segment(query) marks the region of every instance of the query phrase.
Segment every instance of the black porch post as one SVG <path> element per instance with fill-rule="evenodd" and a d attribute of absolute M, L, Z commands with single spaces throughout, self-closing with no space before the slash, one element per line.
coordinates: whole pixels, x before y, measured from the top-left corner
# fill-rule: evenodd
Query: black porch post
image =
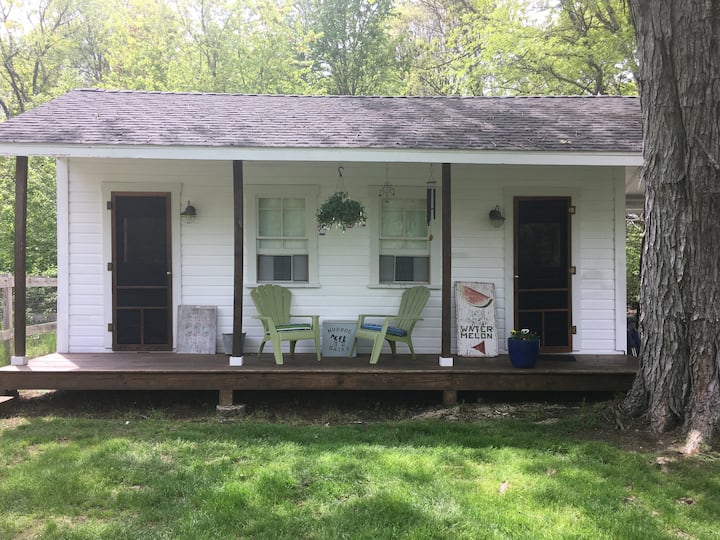
<path fill-rule="evenodd" d="M 452 280 L 452 254 L 451 204 L 451 164 L 443 162 L 442 170 L 442 288 L 441 325 L 442 329 L 441 356 L 445 358 L 451 357 L 451 302 Z"/>
<path fill-rule="evenodd" d="M 28 156 L 16 156 L 15 186 L 14 263 L 15 306 L 14 313 L 14 354 L 11 362 L 16 365 L 26 364 L 26 251 L 28 160 Z"/>
<path fill-rule="evenodd" d="M 244 282 L 243 267 L 244 231 L 243 227 L 244 217 L 243 186 L 243 162 L 236 159 L 233 163 L 233 189 L 234 211 L 234 290 L 233 313 L 233 339 L 232 356 L 236 358 L 242 357 L 242 325 L 243 303 L 243 286 Z"/>

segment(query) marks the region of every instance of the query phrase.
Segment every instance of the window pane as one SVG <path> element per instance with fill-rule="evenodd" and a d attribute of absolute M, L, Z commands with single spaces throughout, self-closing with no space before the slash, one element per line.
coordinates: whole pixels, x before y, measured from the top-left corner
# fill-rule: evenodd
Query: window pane
<path fill-rule="evenodd" d="M 395 257 L 390 255 L 380 255 L 379 282 L 394 282 L 394 265 Z"/>
<path fill-rule="evenodd" d="M 292 258 L 289 256 L 274 256 L 274 275 L 273 279 L 277 281 L 290 281 L 292 277 Z"/>
<path fill-rule="evenodd" d="M 258 201 L 258 232 L 259 236 L 280 236 L 282 224 L 282 198 L 260 198 Z"/>
<path fill-rule="evenodd" d="M 258 281 L 272 281 L 274 276 L 274 257 L 270 256 L 260 255 L 258 258 Z"/>
<path fill-rule="evenodd" d="M 292 281 L 309 282 L 309 264 L 307 255 L 282 256 L 264 255 L 258 256 L 258 281 Z"/>
<path fill-rule="evenodd" d="M 422 282 L 429 282 L 429 257 L 413 257 L 413 281 Z"/>
<path fill-rule="evenodd" d="M 406 237 L 422 237 L 427 236 L 428 232 L 425 210 L 417 211 L 413 210 L 406 213 Z"/>
<path fill-rule="evenodd" d="M 395 262 L 396 269 L 395 270 L 395 281 L 414 281 L 413 269 L 414 269 L 412 257 L 396 257 Z"/>
<path fill-rule="evenodd" d="M 296 251 L 303 252 L 303 253 L 307 251 L 307 240 L 286 240 L 281 243 L 285 249 L 290 249 Z"/>
<path fill-rule="evenodd" d="M 429 282 L 429 257 L 408 257 L 385 255 L 380 255 L 380 274 L 379 278 L 380 282 Z"/>
<path fill-rule="evenodd" d="M 293 258 L 293 281 L 305 282 L 309 282 L 308 259 L 308 255 L 294 255 Z"/>
<path fill-rule="evenodd" d="M 381 228 L 381 236 L 386 237 L 401 237 L 403 234 L 403 200 L 399 199 L 390 199 L 382 203 Z"/>
<path fill-rule="evenodd" d="M 267 250 L 268 249 L 281 249 L 283 246 L 283 240 L 258 240 L 258 248 Z"/>
<path fill-rule="evenodd" d="M 282 206 L 282 199 L 279 197 L 261 197 L 258 202 L 259 208 L 263 210 L 268 209 L 280 209 Z"/>
<path fill-rule="evenodd" d="M 386 251 L 395 251 L 404 247 L 405 242 L 402 240 L 381 240 L 380 243 L 381 250 Z"/>
<path fill-rule="evenodd" d="M 305 200 L 301 198 L 289 198 L 283 200 L 283 215 L 284 219 L 283 226 L 283 236 L 290 237 L 305 237 Z"/>
<path fill-rule="evenodd" d="M 410 249 L 417 252 L 427 252 L 429 249 L 429 242 L 425 240 L 421 240 L 413 241 L 415 240 L 410 240 L 405 242 L 405 248 Z"/>
<path fill-rule="evenodd" d="M 258 281 L 291 281 L 291 256 L 282 256 L 260 255 L 258 258 Z"/>

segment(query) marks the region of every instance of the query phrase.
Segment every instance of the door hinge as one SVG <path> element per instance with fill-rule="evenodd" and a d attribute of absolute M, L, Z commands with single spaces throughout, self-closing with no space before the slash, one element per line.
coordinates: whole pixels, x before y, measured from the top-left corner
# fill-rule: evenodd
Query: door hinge
<path fill-rule="evenodd" d="M 110 322 L 107 326 L 107 331 L 109 332 L 113 332 L 113 324 L 111 323 Z"/>
<path fill-rule="evenodd" d="M 107 271 L 113 271 L 113 264 L 112 262 L 108 262 L 107 265 Z"/>
<path fill-rule="evenodd" d="M 573 215 L 577 214 L 576 213 L 576 206 L 572 205 L 571 204 L 568 208 L 568 214 Z"/>
<path fill-rule="evenodd" d="M 571 325 L 571 334 L 576 335 L 577 333 L 577 327 L 573 325 L 572 327 Z"/>
<path fill-rule="evenodd" d="M 569 274 L 572 275 L 576 275 L 576 267 L 574 266 L 570 266 L 569 269 Z"/>
<path fill-rule="evenodd" d="M 108 210 L 112 210 L 112 201 L 107 201 L 106 204 L 106 209 Z"/>

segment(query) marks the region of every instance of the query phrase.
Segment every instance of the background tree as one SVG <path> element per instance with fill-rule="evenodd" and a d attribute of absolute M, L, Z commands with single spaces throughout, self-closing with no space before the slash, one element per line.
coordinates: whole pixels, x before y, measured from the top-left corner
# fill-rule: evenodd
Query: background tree
<path fill-rule="evenodd" d="M 296 4 L 297 11 L 306 31 L 312 38 L 307 56 L 312 66 L 312 71 L 318 85 L 329 94 L 353 95 L 396 94 L 400 89 L 402 67 L 396 55 L 396 42 L 391 38 L 389 23 L 394 16 L 392 0 L 306 0 Z"/>
<path fill-rule="evenodd" d="M 636 94 L 633 75 L 636 65 L 633 54 L 635 46 L 634 32 L 623 0 L 563 0 L 554 2 L 521 0 L 466 0 L 459 2 L 448 0 L 408 0 L 399 8 L 402 15 L 399 23 L 408 53 L 412 58 L 407 84 L 410 93 L 428 93 L 473 95 Z"/>
<path fill-rule="evenodd" d="M 639 301 L 640 289 L 640 274 L 642 247 L 642 243 L 644 232 L 644 221 L 642 216 L 631 214 L 626 216 L 626 298 L 628 306 Z"/>
<path fill-rule="evenodd" d="M 18 114 L 63 92 L 77 82 L 67 68 L 66 61 L 72 49 L 77 25 L 78 12 L 74 4 L 67 0 L 55 1 L 49 0 L 35 4 L 12 0 L 0 0 L 0 53 L 2 60 L 0 71 L 0 107 L 5 118 Z M 27 264 L 28 271 L 35 274 L 53 275 L 56 271 L 55 167 L 52 159 L 35 158 L 30 161 L 28 193 L 28 241 Z M 14 218 L 14 179 L 15 161 L 11 158 L 0 158 L 0 272 L 11 272 L 13 268 Z"/>
<path fill-rule="evenodd" d="M 720 9 L 717 4 L 700 0 L 629 0 L 638 40 L 640 96 L 643 108 L 645 141 L 643 178 L 646 188 L 646 235 L 641 282 L 641 324 L 644 340 L 639 373 L 621 409 L 626 413 L 646 416 L 655 431 L 660 432 L 680 425 L 687 436 L 685 452 L 696 452 L 718 432 L 720 420 L 720 258 L 716 252 L 720 241 L 720 153 L 720 57 L 716 52 L 720 35 Z"/>
<path fill-rule="evenodd" d="M 633 53 L 635 46 L 634 32 L 624 0 L 561 0 L 557 2 L 510 2 L 508 13 L 501 18 L 495 17 L 495 27 L 490 30 L 485 52 L 495 77 L 493 93 L 550 94 L 590 94 L 595 95 L 608 94 L 621 95 L 637 93 L 633 75 L 637 68 Z"/>
<path fill-rule="evenodd" d="M 164 0 L 111 0 L 108 4 L 107 18 L 111 29 L 108 46 L 107 59 L 110 69 L 104 79 L 98 82 L 104 86 L 134 90 L 149 90 L 172 91 L 168 74 L 171 67 L 176 61 L 179 45 L 179 24 L 175 14 Z"/>
<path fill-rule="evenodd" d="M 65 61 L 73 44 L 78 13 L 72 0 L 46 0 L 42 2 L 30 3 L 19 0 L 0 0 L 0 53 L 2 60 L 0 75 L 2 90 L 0 94 L 0 107 L 6 119 L 50 98 L 57 92 L 62 92 L 68 85 Z"/>
<path fill-rule="evenodd" d="M 292 13 L 292 6 L 287 2 L 271 0 L 174 0 L 174 7 L 177 11 L 184 40 L 179 50 L 178 61 L 171 74 L 173 87 L 179 90 L 244 93 L 309 93 L 311 89 L 306 82 L 309 67 L 298 59 L 297 51 L 307 50 L 307 41 Z"/>
<path fill-rule="evenodd" d="M 56 229 L 56 188 L 54 159 L 46 158 L 33 158 L 29 160 L 30 171 L 28 179 L 28 191 L 27 270 L 30 275 L 56 275 L 57 266 Z M 0 273 L 12 273 L 14 266 L 13 260 L 14 250 L 15 159 L 2 157 L 0 161 Z"/>
<path fill-rule="evenodd" d="M 486 26 L 496 8 L 494 0 L 476 0 L 471 3 L 448 0 L 407 0 L 399 6 L 399 18 L 395 25 L 397 33 L 401 36 L 400 54 L 407 58 L 408 69 L 405 80 L 405 93 L 412 95 L 480 95 L 488 85 L 486 79 L 491 75 L 483 67 L 481 38 L 469 39 L 465 30 L 468 17 L 473 17 L 475 30 Z"/>

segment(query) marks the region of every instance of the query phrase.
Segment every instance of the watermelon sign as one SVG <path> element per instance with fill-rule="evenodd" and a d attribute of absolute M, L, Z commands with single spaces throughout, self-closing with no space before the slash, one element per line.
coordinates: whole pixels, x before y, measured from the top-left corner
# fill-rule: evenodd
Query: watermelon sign
<path fill-rule="evenodd" d="M 457 352 L 458 356 L 478 356 L 482 357 L 497 356 L 498 352 L 495 318 L 495 287 L 494 283 L 469 282 L 455 282 L 456 302 Z"/>

